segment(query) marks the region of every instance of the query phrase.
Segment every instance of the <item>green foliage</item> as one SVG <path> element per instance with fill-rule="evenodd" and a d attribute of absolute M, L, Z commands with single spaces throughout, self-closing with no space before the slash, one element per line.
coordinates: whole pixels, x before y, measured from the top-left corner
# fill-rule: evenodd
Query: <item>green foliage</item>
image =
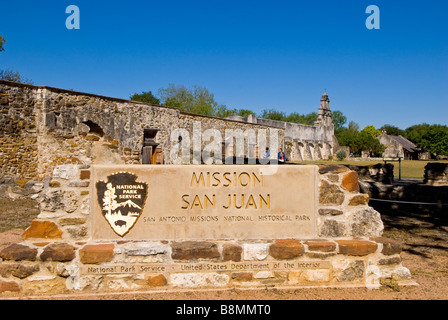
<path fill-rule="evenodd" d="M 370 153 L 370 155 L 377 156 L 381 155 L 384 151 L 386 147 L 382 145 L 376 137 L 379 133 L 377 129 L 372 126 L 368 126 L 361 131 L 359 131 L 359 125 L 351 120 L 347 128 L 345 127 L 339 128 L 335 133 L 336 136 L 340 145 L 345 146 L 349 146 L 352 152 L 356 155 L 360 155 L 362 151 L 366 151 Z"/>
<path fill-rule="evenodd" d="M 410 127 L 405 130 L 405 137 L 412 142 L 417 145 L 417 147 L 421 148 L 423 152 L 427 152 L 438 155 L 448 155 L 448 127 L 445 125 L 431 125 L 424 123 L 416 125 Z"/>
<path fill-rule="evenodd" d="M 337 152 L 336 155 L 336 156 L 339 161 L 344 161 L 342 160 L 346 159 L 347 155 L 345 151 L 343 150 L 341 150 Z"/>
<path fill-rule="evenodd" d="M 343 127 L 347 121 L 347 118 L 343 115 L 344 114 L 340 111 L 337 110 L 332 112 L 332 121 L 334 125 L 335 130 L 337 130 Z"/>
<path fill-rule="evenodd" d="M 313 125 L 317 119 L 318 116 L 316 112 L 314 112 L 307 114 L 300 114 L 296 112 L 291 113 L 287 116 L 284 112 L 280 112 L 274 109 L 264 109 L 260 115 L 261 118 L 279 121 L 291 122 L 301 124 Z"/>
<path fill-rule="evenodd" d="M 0 34 L 0 52 L 3 51 L 4 51 L 4 47 L 3 47 L 6 42 L 6 41 Z"/>
<path fill-rule="evenodd" d="M 370 126 L 366 126 L 362 131 L 363 132 L 365 132 L 375 138 L 381 135 L 381 130 L 377 129 L 372 125 L 368 125 Z"/>
<path fill-rule="evenodd" d="M 140 94 L 134 93 L 131 97 L 130 95 L 130 99 L 134 101 L 138 101 L 148 103 L 154 105 L 160 105 L 160 100 L 153 95 L 151 91 L 146 91 L 148 92 L 143 92 Z"/>
<path fill-rule="evenodd" d="M 175 86 L 174 84 L 170 84 L 167 89 L 159 89 L 159 94 L 164 105 L 177 108 L 184 112 L 209 116 L 227 116 L 228 114 L 226 106 L 218 104 L 215 100 L 213 94 L 209 92 L 206 88 L 198 86 L 194 86 L 193 91 L 183 86 Z"/>
<path fill-rule="evenodd" d="M 264 109 L 260 115 L 261 118 L 279 121 L 285 121 L 286 117 L 286 114 L 282 112 L 278 111 L 274 109 Z"/>
<path fill-rule="evenodd" d="M 252 111 L 247 109 L 227 109 L 224 105 L 220 105 L 219 107 L 218 105 L 218 111 L 216 115 L 216 116 L 221 118 L 225 118 L 231 115 L 236 114 L 242 117 L 246 118 L 250 115 L 252 114 L 254 115 L 256 114 Z"/>
<path fill-rule="evenodd" d="M 400 129 L 397 127 L 389 124 L 385 124 L 380 128 L 381 132 L 383 130 L 385 130 L 388 135 L 398 136 L 399 135 L 405 136 L 405 131 Z"/>
<path fill-rule="evenodd" d="M 19 73 L 14 71 L 11 69 L 7 69 L 5 70 L 0 70 L 0 79 L 19 83 L 33 85 L 33 82 L 29 79 L 22 77 Z"/>

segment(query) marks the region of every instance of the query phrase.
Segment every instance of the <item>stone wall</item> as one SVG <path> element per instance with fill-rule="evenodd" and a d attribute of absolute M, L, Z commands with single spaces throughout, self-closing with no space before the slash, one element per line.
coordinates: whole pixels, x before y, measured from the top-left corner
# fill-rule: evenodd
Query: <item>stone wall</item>
<path fill-rule="evenodd" d="M 167 241 L 92 240 L 91 231 L 90 201 L 94 201 L 96 195 L 91 195 L 90 180 L 91 168 L 86 165 L 63 165 L 55 168 L 50 182 L 40 195 L 41 214 L 23 234 L 23 242 L 11 245 L 0 252 L 0 292 L 47 293 L 83 291 L 100 291 L 141 290 L 181 288 L 252 287 L 304 287 L 315 286 L 334 287 L 355 286 L 379 288 L 381 279 L 394 279 L 400 284 L 410 283 L 410 271 L 401 265 L 401 246 L 393 240 L 382 238 L 383 225 L 379 213 L 368 206 L 368 196 L 359 192 L 357 173 L 343 166 L 319 166 L 317 190 L 318 194 L 317 238 L 308 239 L 246 240 L 232 240 L 210 239 L 198 241 Z"/>
<path fill-rule="evenodd" d="M 174 129 L 185 128 L 193 139 L 193 122 L 199 123 L 202 131 L 212 128 L 220 131 L 223 137 L 225 129 L 240 129 L 244 132 L 250 129 L 257 133 L 261 129 L 266 131 L 268 139 L 272 129 L 278 134 L 278 146 L 282 147 L 284 143 L 284 131 L 262 125 L 182 113 L 176 108 L 154 106 L 149 104 L 54 88 L 26 85 L 0 80 L 0 118 L 3 125 L 0 129 L 0 176 L 41 180 L 50 175 L 57 165 L 68 164 L 90 165 L 95 164 L 140 164 L 143 138 L 145 128 L 155 128 L 160 129 L 155 139 L 162 147 L 166 165 L 170 163 L 170 151 L 174 144 L 169 138 Z M 210 142 L 202 141 L 202 147 Z"/>
<path fill-rule="evenodd" d="M 448 185 L 448 163 L 444 163 L 430 162 L 425 166 L 424 179 L 424 183 L 427 184 L 437 186 Z"/>
<path fill-rule="evenodd" d="M 0 169 L 0 175 L 28 178 L 35 177 L 38 170 L 38 164 L 37 157 L 38 153 L 37 138 L 37 126 L 36 115 L 34 111 L 34 106 L 37 92 L 33 89 L 22 85 L 8 86 L 0 82 Z"/>
<path fill-rule="evenodd" d="M 250 115 L 246 118 L 236 115 L 232 115 L 227 118 L 237 121 L 258 124 L 278 128 L 284 132 L 285 148 L 283 148 L 288 159 L 293 161 L 312 160 L 328 160 L 333 156 L 338 145 L 336 137 L 334 135 L 334 126 L 331 119 L 331 112 L 329 108 L 329 100 L 328 96 L 325 92 L 321 99 L 321 104 L 318 110 L 318 118 L 314 125 L 308 125 L 268 119 L 258 118 L 254 115 Z"/>
<path fill-rule="evenodd" d="M 366 166 L 346 165 L 351 170 L 356 171 L 360 180 L 365 181 L 374 181 L 383 183 L 390 184 L 394 182 L 394 171 L 393 173 L 394 165 L 392 164 L 385 164 L 380 163 Z"/>

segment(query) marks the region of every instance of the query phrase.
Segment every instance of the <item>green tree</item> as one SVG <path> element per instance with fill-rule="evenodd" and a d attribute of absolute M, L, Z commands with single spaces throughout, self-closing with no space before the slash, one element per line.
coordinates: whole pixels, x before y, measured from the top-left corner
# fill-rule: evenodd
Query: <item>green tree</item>
<path fill-rule="evenodd" d="M 379 130 L 383 131 L 384 129 L 388 135 L 398 136 L 399 135 L 405 136 L 405 131 L 398 128 L 398 127 L 388 124 L 384 124 Z"/>
<path fill-rule="evenodd" d="M 332 112 L 332 121 L 334 125 L 335 130 L 337 130 L 341 128 L 346 124 L 347 120 L 347 118 L 343 115 L 344 114 L 340 111 L 337 110 Z"/>
<path fill-rule="evenodd" d="M 247 109 L 238 109 L 237 112 L 237 114 L 243 117 L 248 117 L 250 115 L 254 115 L 256 114 L 252 111 Z"/>
<path fill-rule="evenodd" d="M 405 130 L 405 137 L 412 142 L 417 145 L 417 147 L 421 148 L 423 152 L 428 152 L 437 155 L 442 155 L 440 154 L 448 155 L 448 127 L 445 125 L 431 125 L 424 123 L 416 125 L 410 127 Z"/>
<path fill-rule="evenodd" d="M 5 70 L 0 70 L 0 79 L 19 83 L 33 85 L 33 82 L 29 79 L 25 78 L 19 74 L 19 73 L 12 70 L 12 69 L 9 69 Z"/>
<path fill-rule="evenodd" d="M 140 94 L 134 93 L 131 97 L 130 95 L 130 99 L 134 101 L 138 101 L 147 103 L 155 105 L 160 105 L 160 100 L 153 95 L 151 91 L 146 91 L 148 92 L 143 92 Z"/>
<path fill-rule="evenodd" d="M 374 138 L 375 138 L 381 135 L 381 130 L 377 129 L 372 125 L 369 125 L 365 127 L 361 132 L 365 132 L 370 135 Z"/>
<path fill-rule="evenodd" d="M 6 41 L 0 34 L 0 52 L 3 51 L 4 51 L 4 47 L 3 47 L 6 42 Z"/>
<path fill-rule="evenodd" d="M 286 121 L 286 116 L 284 112 L 281 112 L 274 109 L 264 109 L 261 114 L 260 117 L 264 119 L 267 119 L 279 121 Z"/>
<path fill-rule="evenodd" d="M 164 105 L 177 108 L 184 112 L 209 116 L 219 116 L 223 117 L 228 115 L 227 109 L 225 105 L 218 104 L 215 100 L 214 95 L 207 90 L 206 88 L 198 86 L 194 86 L 193 91 L 183 86 L 175 86 L 174 84 L 170 84 L 167 89 L 159 89 L 159 95 Z"/>
<path fill-rule="evenodd" d="M 355 136 L 355 141 L 353 147 L 353 151 L 357 154 L 361 154 L 362 151 L 366 151 L 369 152 L 370 156 L 380 156 L 384 151 L 387 148 L 378 141 L 369 131 L 364 131 L 364 130 L 360 132 Z"/>
<path fill-rule="evenodd" d="M 159 96 L 161 97 L 162 103 L 166 106 L 174 107 L 180 109 L 181 111 L 192 112 L 193 102 L 193 95 L 186 87 L 182 86 L 176 86 L 173 84 L 169 84 L 168 88 L 164 89 L 159 89 Z"/>

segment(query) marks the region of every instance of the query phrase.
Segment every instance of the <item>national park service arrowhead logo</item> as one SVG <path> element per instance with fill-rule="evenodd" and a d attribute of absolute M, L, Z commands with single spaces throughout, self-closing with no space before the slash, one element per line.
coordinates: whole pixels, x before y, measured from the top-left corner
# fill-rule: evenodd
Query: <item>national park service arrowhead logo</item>
<path fill-rule="evenodd" d="M 134 226 L 142 213 L 145 203 L 147 195 L 148 187 L 146 183 L 136 181 L 137 176 L 133 174 L 125 172 L 120 172 L 107 177 L 107 182 L 102 181 L 96 182 L 98 201 L 101 207 L 103 215 L 115 233 L 123 238 Z"/>

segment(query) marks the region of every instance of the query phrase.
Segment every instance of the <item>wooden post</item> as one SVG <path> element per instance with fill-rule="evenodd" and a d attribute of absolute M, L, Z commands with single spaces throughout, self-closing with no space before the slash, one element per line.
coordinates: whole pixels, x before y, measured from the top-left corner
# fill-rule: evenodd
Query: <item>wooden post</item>
<path fill-rule="evenodd" d="M 151 164 L 152 156 L 152 146 L 145 146 L 144 148 L 143 146 L 142 157 L 142 164 Z"/>

